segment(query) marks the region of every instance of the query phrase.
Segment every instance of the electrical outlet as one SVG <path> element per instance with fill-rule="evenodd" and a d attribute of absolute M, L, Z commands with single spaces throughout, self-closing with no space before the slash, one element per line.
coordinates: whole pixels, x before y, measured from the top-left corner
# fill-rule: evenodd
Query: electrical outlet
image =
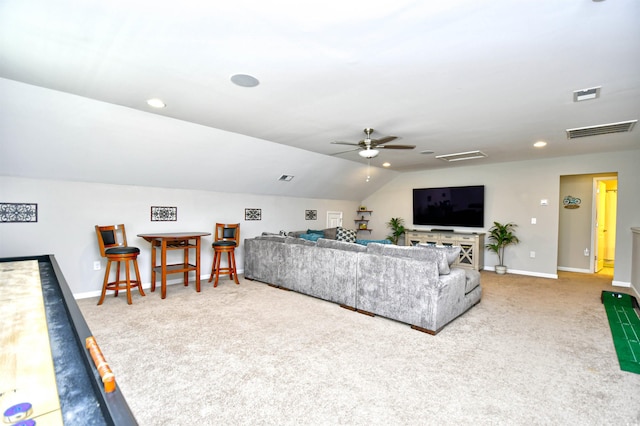
<path fill-rule="evenodd" d="M 535 258 L 536 256 L 536 255 L 535 251 L 530 251 L 530 258 Z"/>
<path fill-rule="evenodd" d="M 535 224 L 534 225 L 537 223 L 537 219 L 535 218 L 531 218 L 531 224 Z"/>
<path fill-rule="evenodd" d="M 101 262 L 99 261 L 94 261 L 93 265 L 93 269 L 96 270 L 96 271 L 101 269 Z"/>
<path fill-rule="evenodd" d="M 585 248 L 584 251 L 584 256 L 587 257 L 589 256 L 590 252 L 589 248 Z"/>

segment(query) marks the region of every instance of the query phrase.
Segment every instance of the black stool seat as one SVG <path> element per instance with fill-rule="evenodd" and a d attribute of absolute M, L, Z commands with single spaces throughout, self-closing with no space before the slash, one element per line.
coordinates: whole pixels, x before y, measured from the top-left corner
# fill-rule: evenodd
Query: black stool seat
<path fill-rule="evenodd" d="M 212 243 L 212 247 L 235 247 L 236 245 L 235 241 L 226 241 L 223 240 L 215 242 Z"/>
<path fill-rule="evenodd" d="M 112 255 L 117 255 L 136 254 L 140 254 L 140 250 L 136 247 L 113 247 L 115 248 L 110 248 L 105 250 L 105 254 Z"/>

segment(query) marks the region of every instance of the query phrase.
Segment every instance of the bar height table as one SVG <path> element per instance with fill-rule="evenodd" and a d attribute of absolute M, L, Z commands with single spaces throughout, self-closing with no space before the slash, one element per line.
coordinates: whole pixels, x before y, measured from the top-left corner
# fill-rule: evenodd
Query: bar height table
<path fill-rule="evenodd" d="M 179 232 L 175 233 L 138 234 L 138 236 L 151 243 L 151 256 L 152 260 L 151 275 L 151 291 L 154 292 L 156 285 L 156 273 L 160 271 L 161 277 L 161 298 L 166 299 L 166 286 L 167 274 L 180 273 L 184 273 L 184 285 L 188 287 L 188 275 L 190 271 L 195 271 L 196 291 L 200 293 L 200 263 L 201 237 L 211 235 L 211 233 L 205 232 Z M 167 264 L 167 251 L 182 250 L 184 251 L 183 263 L 171 264 Z M 189 249 L 195 249 L 195 258 L 193 263 L 189 262 Z M 156 264 L 157 259 L 156 250 L 160 247 L 160 254 L 161 258 L 160 265 Z"/>

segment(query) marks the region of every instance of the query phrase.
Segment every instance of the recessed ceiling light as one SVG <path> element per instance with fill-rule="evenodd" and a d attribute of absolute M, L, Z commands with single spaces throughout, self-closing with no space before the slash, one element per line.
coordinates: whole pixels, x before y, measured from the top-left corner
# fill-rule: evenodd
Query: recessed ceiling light
<path fill-rule="evenodd" d="M 167 105 L 160 99 L 157 98 L 147 99 L 147 104 L 155 108 L 163 108 Z"/>
<path fill-rule="evenodd" d="M 534 147 L 539 148 L 543 147 L 547 145 L 547 142 L 543 141 L 538 141 L 533 144 Z"/>
<path fill-rule="evenodd" d="M 388 162 L 386 162 L 381 165 L 384 167 L 389 167 L 392 165 Z"/>
<path fill-rule="evenodd" d="M 288 182 L 292 180 L 294 177 L 293 175 L 289 175 L 283 174 L 277 179 L 280 181 L 284 181 Z"/>
<path fill-rule="evenodd" d="M 235 74 L 230 77 L 230 80 L 235 84 L 242 87 L 254 87 L 259 85 L 259 81 L 254 77 L 250 75 L 244 74 Z"/>

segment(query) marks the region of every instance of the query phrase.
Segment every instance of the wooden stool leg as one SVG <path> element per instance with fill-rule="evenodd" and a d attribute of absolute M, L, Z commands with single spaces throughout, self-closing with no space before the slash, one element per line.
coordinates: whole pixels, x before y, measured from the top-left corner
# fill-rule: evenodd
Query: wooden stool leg
<path fill-rule="evenodd" d="M 216 259 L 218 256 L 218 252 L 214 250 L 213 253 L 213 262 L 211 265 L 211 276 L 209 277 L 209 281 L 210 283 L 213 279 L 213 277 L 216 273 Z"/>
<path fill-rule="evenodd" d="M 137 260 L 138 259 L 133 259 L 133 263 L 135 271 L 136 279 L 138 290 L 141 296 L 145 296 L 145 294 L 143 290 L 138 267 Z"/>
<path fill-rule="evenodd" d="M 117 297 L 119 293 L 120 281 L 120 270 L 121 262 L 119 259 L 116 264 L 117 266 L 116 271 L 115 290 L 115 297 Z"/>
<path fill-rule="evenodd" d="M 214 288 L 217 287 L 218 282 L 219 278 L 220 270 L 221 257 L 221 253 L 217 252 L 215 258 L 216 256 L 215 269 L 215 275 Z"/>
<path fill-rule="evenodd" d="M 232 278 L 235 282 L 235 283 L 239 285 L 237 274 L 235 258 L 235 250 L 233 250 L 229 252 L 230 256 L 229 264 L 230 268 L 232 268 L 230 271 L 230 278 Z"/>
<path fill-rule="evenodd" d="M 127 259 L 123 262 L 125 262 L 126 276 L 126 286 L 127 298 L 127 302 L 130 306 L 132 304 L 131 291 L 131 285 L 130 268 L 129 259 Z"/>
<path fill-rule="evenodd" d="M 101 305 L 103 302 L 105 298 L 108 284 L 110 270 L 111 264 L 111 260 L 108 259 L 106 268 L 105 273 L 103 285 L 102 292 L 101 296 L 97 305 Z"/>

